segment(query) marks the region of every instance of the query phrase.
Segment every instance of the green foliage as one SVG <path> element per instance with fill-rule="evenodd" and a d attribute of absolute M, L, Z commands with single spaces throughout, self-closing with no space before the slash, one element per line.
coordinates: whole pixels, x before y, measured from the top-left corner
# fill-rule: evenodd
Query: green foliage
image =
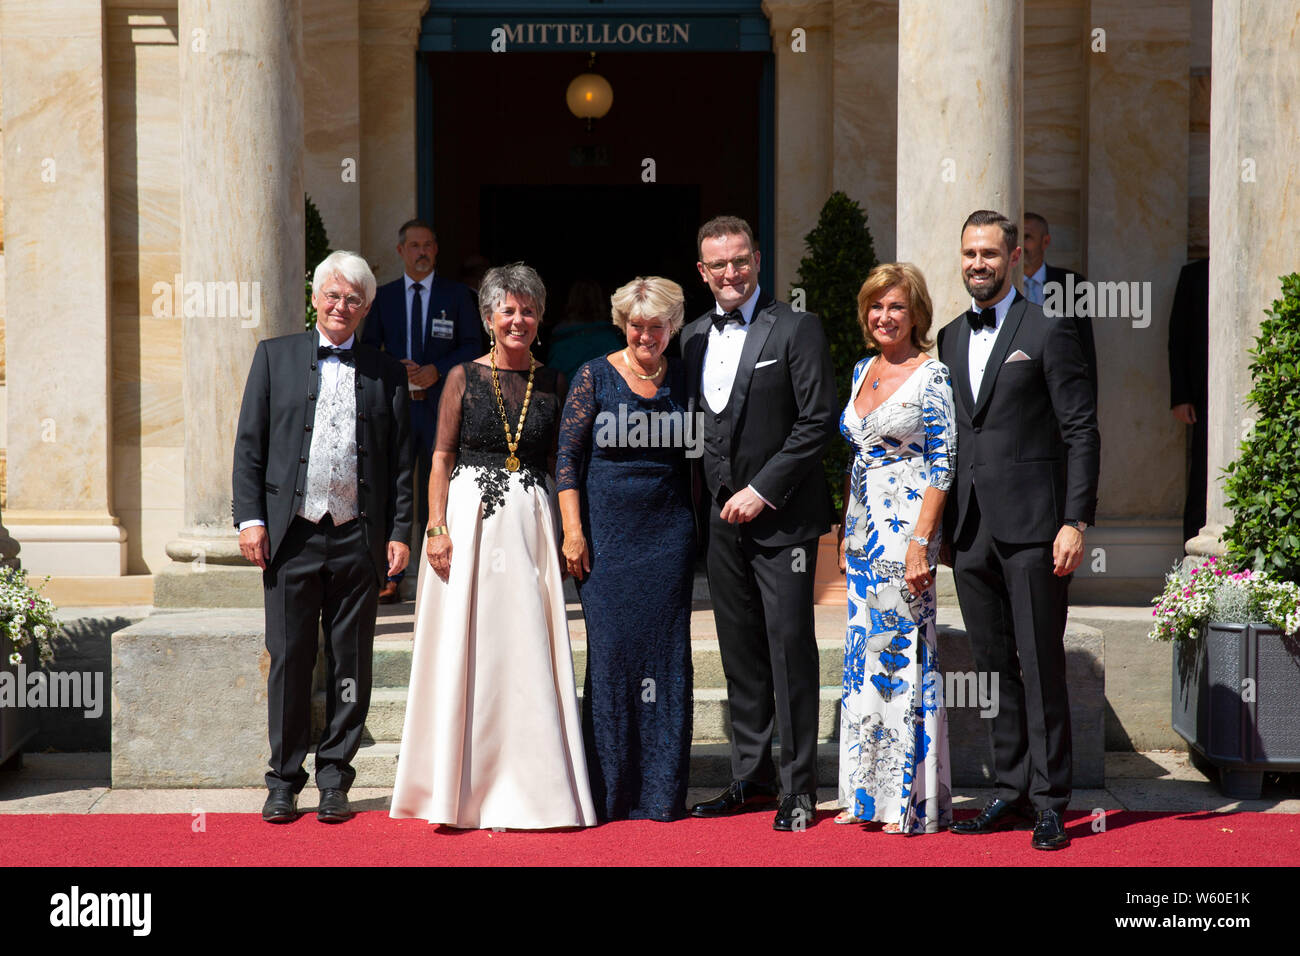
<path fill-rule="evenodd" d="M 1225 487 L 1227 505 L 1234 518 L 1223 534 L 1229 557 L 1239 565 L 1266 571 L 1283 580 L 1300 581 L 1300 272 L 1281 277 L 1282 295 L 1265 314 L 1252 355 L 1253 388 L 1247 400 L 1257 411 L 1252 431 L 1242 443 L 1239 458 L 1228 466 Z"/>
<path fill-rule="evenodd" d="M 329 246 L 329 241 L 322 217 L 309 195 L 305 195 L 306 263 L 307 267 L 305 287 L 306 299 L 306 315 L 305 328 L 310 329 L 316 325 L 316 312 L 311 300 L 311 279 L 316 266 L 333 251 Z"/>
<path fill-rule="evenodd" d="M 847 403 L 853 367 L 867 353 L 857 316 L 857 293 L 867 275 L 877 262 L 865 212 L 843 192 L 835 191 L 822 207 L 817 226 L 804 238 L 808 255 L 801 260 L 797 288 L 804 291 L 803 309 L 819 315 L 828 341 L 836 378 L 837 411 Z M 850 445 L 838 437 L 831 440 L 823 459 L 823 466 L 838 510 L 842 508 L 844 472 L 850 457 Z M 796 292 L 792 289 L 791 300 L 798 305 Z"/>

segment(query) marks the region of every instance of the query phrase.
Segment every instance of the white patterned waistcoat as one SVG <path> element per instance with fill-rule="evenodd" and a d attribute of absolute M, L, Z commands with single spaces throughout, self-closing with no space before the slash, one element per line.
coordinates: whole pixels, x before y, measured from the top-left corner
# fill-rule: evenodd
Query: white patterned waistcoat
<path fill-rule="evenodd" d="M 330 385 L 326 385 L 326 375 L 321 375 L 318 398 L 315 404 L 315 418 L 307 468 L 306 491 L 299 515 L 313 522 L 319 522 L 327 512 L 335 524 L 343 524 L 358 515 L 357 492 L 356 403 L 355 368 L 351 363 L 340 362 Z"/>

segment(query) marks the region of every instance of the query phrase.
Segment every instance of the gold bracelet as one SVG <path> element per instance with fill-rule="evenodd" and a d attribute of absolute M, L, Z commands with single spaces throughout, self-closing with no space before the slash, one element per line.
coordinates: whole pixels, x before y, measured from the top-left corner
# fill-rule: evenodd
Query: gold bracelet
<path fill-rule="evenodd" d="M 449 533 L 446 525 L 440 525 L 426 529 L 426 537 L 432 537 Z"/>

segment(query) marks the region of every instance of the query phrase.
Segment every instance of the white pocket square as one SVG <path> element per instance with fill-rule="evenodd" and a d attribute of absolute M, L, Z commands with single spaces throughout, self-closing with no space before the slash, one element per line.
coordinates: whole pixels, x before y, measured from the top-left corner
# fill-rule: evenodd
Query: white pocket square
<path fill-rule="evenodd" d="M 755 368 L 756 370 L 776 363 L 779 360 L 775 359 L 763 361 L 755 363 Z"/>
<path fill-rule="evenodd" d="M 1009 356 L 1003 364 L 1009 364 L 1013 362 L 1025 361 L 1030 360 L 1030 356 L 1021 350 L 1017 350 Z"/>

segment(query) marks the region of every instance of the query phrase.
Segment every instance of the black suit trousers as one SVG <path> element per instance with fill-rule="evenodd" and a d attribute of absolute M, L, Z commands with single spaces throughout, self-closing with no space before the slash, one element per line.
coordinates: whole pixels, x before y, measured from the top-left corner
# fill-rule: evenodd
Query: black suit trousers
<path fill-rule="evenodd" d="M 780 782 L 783 793 L 815 793 L 819 681 L 819 661 L 813 619 L 813 589 L 818 540 L 814 539 L 794 546 L 762 547 L 751 541 L 745 524 L 732 525 L 721 520 L 719 503 L 710 503 L 707 569 L 729 704 L 732 729 L 732 778 L 771 786 L 778 780 L 771 753 L 774 726 L 780 738 Z"/>
<path fill-rule="evenodd" d="M 1037 811 L 1051 809 L 1063 814 L 1070 797 L 1072 765 L 1071 734 L 1063 641 L 1068 609 L 1068 579 L 1053 574 L 1052 542 L 1011 545 L 994 539 L 981 519 L 975 489 L 971 489 L 969 516 L 954 547 L 954 574 L 961 609 L 977 669 L 997 679 L 998 701 L 990 723 L 998 799 L 1013 801 L 1027 797 Z"/>
<path fill-rule="evenodd" d="M 270 658 L 268 681 L 268 717 L 271 758 L 266 780 L 268 788 L 289 786 L 299 793 L 309 779 L 303 767 L 310 745 L 313 672 L 317 656 L 319 623 L 326 655 L 325 726 L 317 748 L 316 782 L 319 789 L 348 789 L 356 776 L 351 762 L 359 748 L 371 696 L 373 646 L 378 590 L 374 567 L 358 519 L 336 527 L 327 515 L 318 525 L 295 516 L 271 565 L 264 572 L 267 648 Z"/>

